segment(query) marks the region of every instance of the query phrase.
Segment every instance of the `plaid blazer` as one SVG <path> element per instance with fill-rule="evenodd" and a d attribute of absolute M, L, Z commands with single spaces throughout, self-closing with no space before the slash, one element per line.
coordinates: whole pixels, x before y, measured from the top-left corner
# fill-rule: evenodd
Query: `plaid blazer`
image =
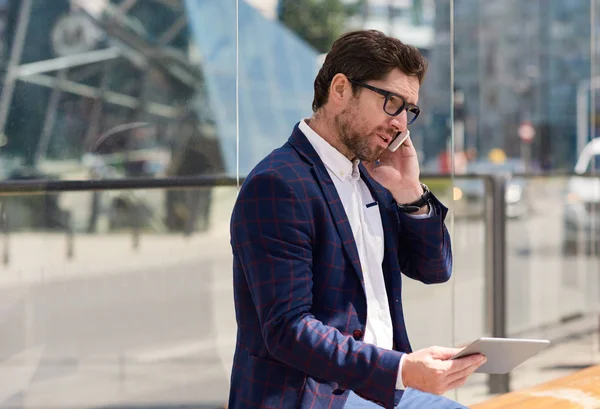
<path fill-rule="evenodd" d="M 398 211 L 390 193 L 370 177 L 361 164 L 362 177 L 379 205 L 385 237 L 383 272 L 394 328 L 394 350 L 387 350 L 362 342 L 366 323 L 366 300 L 359 256 L 350 225 L 335 187 L 324 165 L 308 140 L 296 125 L 287 143 L 270 154 L 255 167 L 243 183 L 232 213 L 231 236 L 235 308 L 238 331 L 231 378 L 229 409 L 269 408 L 274 409 L 342 409 L 350 390 L 391 409 L 402 395 L 394 390 L 401 355 L 411 350 L 405 327 L 401 298 L 401 273 L 425 283 L 440 283 L 450 279 L 452 261 L 450 239 L 444 224 L 447 209 L 433 197 L 433 216 L 426 219 L 414 219 Z"/>

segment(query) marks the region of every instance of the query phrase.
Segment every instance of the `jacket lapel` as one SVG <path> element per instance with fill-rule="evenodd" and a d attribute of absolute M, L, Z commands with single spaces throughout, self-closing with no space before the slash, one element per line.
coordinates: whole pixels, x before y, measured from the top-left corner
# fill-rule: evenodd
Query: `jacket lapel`
<path fill-rule="evenodd" d="M 334 184 L 322 161 L 308 140 L 296 125 L 290 138 L 289 142 L 312 166 L 311 170 L 323 193 L 331 213 L 334 224 L 342 241 L 342 245 L 350 260 L 358 276 L 364 291 L 364 280 L 357 247 L 351 227 L 341 200 L 338 194 Z"/>

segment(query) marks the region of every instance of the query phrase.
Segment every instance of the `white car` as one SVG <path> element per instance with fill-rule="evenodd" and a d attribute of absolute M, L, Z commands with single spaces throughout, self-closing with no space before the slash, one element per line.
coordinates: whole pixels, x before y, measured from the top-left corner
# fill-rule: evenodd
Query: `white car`
<path fill-rule="evenodd" d="M 582 150 L 575 167 L 575 173 L 582 176 L 574 176 L 570 178 L 567 184 L 563 223 L 564 227 L 563 240 L 563 250 L 565 254 L 573 254 L 581 250 L 588 254 L 593 253 L 600 244 L 600 137 L 592 140 Z"/>

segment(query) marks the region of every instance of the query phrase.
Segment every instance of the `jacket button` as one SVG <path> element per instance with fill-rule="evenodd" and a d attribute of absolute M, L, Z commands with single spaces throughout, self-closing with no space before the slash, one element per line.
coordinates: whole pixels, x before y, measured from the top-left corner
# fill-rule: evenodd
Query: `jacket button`
<path fill-rule="evenodd" d="M 353 331 L 353 338 L 356 340 L 361 340 L 363 337 L 363 331 L 359 329 L 357 329 Z"/>

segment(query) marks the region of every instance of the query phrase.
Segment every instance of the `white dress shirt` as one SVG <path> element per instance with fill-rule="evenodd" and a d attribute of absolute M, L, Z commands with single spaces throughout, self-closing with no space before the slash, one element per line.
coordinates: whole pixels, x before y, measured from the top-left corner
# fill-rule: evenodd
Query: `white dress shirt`
<path fill-rule="evenodd" d="M 299 128 L 307 138 L 323 162 L 335 186 L 342 203 L 351 227 L 358 251 L 364 280 L 364 285 L 367 307 L 367 316 L 365 332 L 363 341 L 389 350 L 393 349 L 393 326 L 384 279 L 382 266 L 384 255 L 384 233 L 379 208 L 367 186 L 361 178 L 358 166 L 359 160 L 352 162 L 309 127 L 306 118 L 299 123 Z M 397 376 L 396 389 L 405 389 L 402 379 L 402 365 L 405 355 L 402 355 Z M 429 214 L 411 216 L 418 218 L 427 218 Z"/>

